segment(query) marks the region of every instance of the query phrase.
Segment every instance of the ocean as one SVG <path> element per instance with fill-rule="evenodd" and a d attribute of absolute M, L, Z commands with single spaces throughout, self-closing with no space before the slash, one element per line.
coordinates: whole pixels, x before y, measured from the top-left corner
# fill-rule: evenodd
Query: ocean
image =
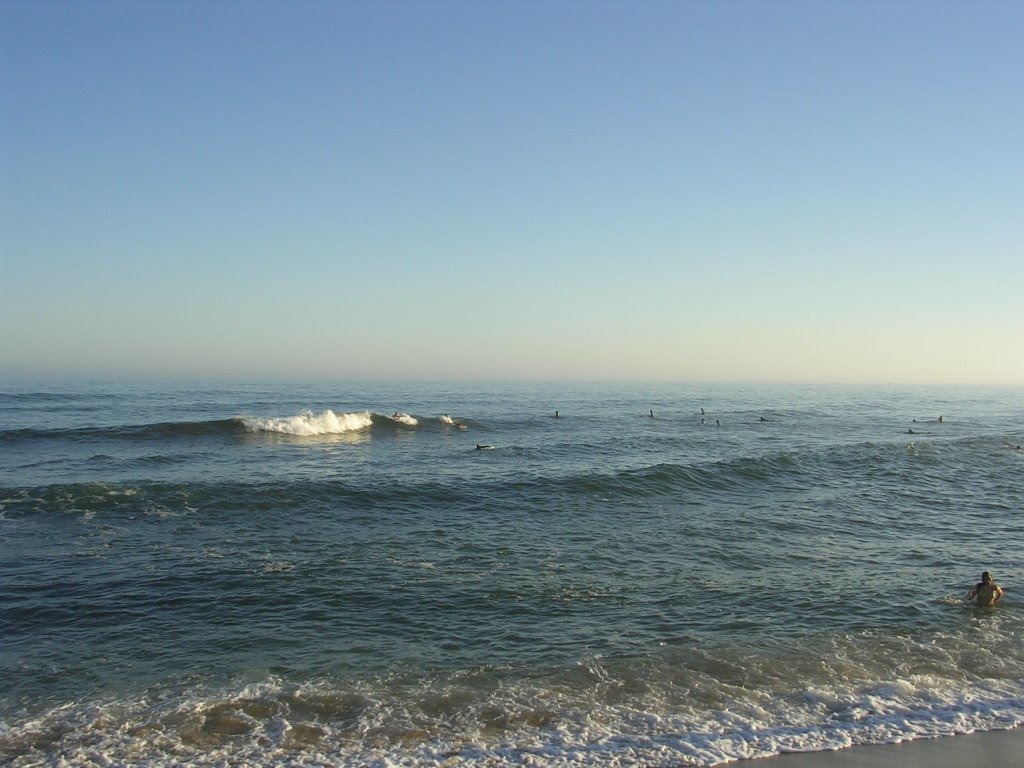
<path fill-rule="evenodd" d="M 41 382 L 3 381 L 0 385 L 0 763 L 13 766 L 708 766 L 746 758 L 1015 727 L 1024 721 L 1024 444 L 1024 389 L 746 385 Z M 964 599 L 984 569 L 1007 591 L 996 608 L 979 608 Z"/>

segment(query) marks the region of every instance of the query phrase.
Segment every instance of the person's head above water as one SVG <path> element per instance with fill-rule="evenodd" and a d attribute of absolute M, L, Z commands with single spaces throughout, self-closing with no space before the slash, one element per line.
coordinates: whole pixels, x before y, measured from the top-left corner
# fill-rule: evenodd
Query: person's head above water
<path fill-rule="evenodd" d="M 1004 593 L 1003 589 L 994 582 L 989 571 L 984 571 L 981 575 L 981 582 L 975 585 L 969 592 L 967 596 L 967 600 L 972 600 L 977 599 L 977 604 L 982 607 L 991 607 L 998 603 Z"/>

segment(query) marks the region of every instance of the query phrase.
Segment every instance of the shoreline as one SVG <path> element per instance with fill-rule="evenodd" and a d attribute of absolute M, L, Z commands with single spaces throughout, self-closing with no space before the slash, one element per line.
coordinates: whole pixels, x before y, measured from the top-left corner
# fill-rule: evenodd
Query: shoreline
<path fill-rule="evenodd" d="M 876 744 L 858 745 L 831 751 L 805 752 L 793 752 L 750 760 L 751 768 L 961 768 L 965 766 L 983 766 L 987 768 L 1024 768 L 1024 729 L 1008 729 L 923 739 L 890 744 Z"/>

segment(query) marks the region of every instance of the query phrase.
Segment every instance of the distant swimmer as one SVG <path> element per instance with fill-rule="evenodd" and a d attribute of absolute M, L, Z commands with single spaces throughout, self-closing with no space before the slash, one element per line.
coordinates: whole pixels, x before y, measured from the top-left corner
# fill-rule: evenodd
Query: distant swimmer
<path fill-rule="evenodd" d="M 940 415 L 937 420 L 938 423 L 943 423 L 944 421 L 944 419 L 942 415 Z"/>
<path fill-rule="evenodd" d="M 721 425 L 720 420 L 718 419 L 716 419 L 716 427 L 720 427 Z"/>
<path fill-rule="evenodd" d="M 704 418 L 701 419 L 701 424 L 704 425 L 706 424 L 706 422 Z"/>
<path fill-rule="evenodd" d="M 986 571 L 981 574 L 981 581 L 973 588 L 969 592 L 967 596 L 967 600 L 971 600 L 976 599 L 979 606 L 985 607 L 994 606 L 1003 595 L 1003 590 L 993 580 L 989 572 Z"/>
<path fill-rule="evenodd" d="M 654 418 L 655 416 L 652 408 L 649 413 L 650 418 Z"/>
<path fill-rule="evenodd" d="M 557 409 L 554 414 L 554 418 L 560 418 L 559 412 Z"/>
<path fill-rule="evenodd" d="M 493 446 L 489 445 L 486 445 L 476 444 L 476 450 L 481 451 L 489 450 L 493 450 Z"/>
<path fill-rule="evenodd" d="M 762 416 L 759 418 L 760 422 L 767 422 L 768 420 L 768 419 Z"/>
<path fill-rule="evenodd" d="M 700 410 L 702 416 L 705 415 L 705 411 L 703 407 Z"/>

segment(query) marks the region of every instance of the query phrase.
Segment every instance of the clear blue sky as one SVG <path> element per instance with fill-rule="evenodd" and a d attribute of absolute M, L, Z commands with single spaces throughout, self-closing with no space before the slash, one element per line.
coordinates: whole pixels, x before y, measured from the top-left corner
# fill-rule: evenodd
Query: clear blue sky
<path fill-rule="evenodd" d="M 0 372 L 21 375 L 138 375 L 435 379 L 583 379 L 1024 383 L 1024 2 L 491 2 L 116 2 L 3 0 L 0 20 Z"/>

